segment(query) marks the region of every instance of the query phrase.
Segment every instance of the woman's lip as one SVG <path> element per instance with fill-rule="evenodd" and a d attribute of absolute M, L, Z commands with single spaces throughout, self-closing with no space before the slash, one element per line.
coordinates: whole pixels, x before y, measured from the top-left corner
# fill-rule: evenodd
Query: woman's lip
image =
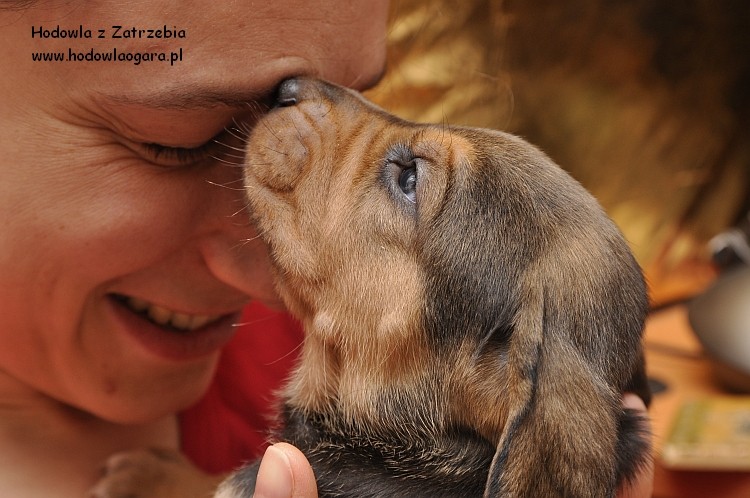
<path fill-rule="evenodd" d="M 150 353 L 161 358 L 176 361 L 188 361 L 207 357 L 219 351 L 233 336 L 237 329 L 235 324 L 239 318 L 240 312 L 229 314 L 201 328 L 194 330 L 177 330 L 168 326 L 162 326 L 155 323 L 144 315 L 133 310 L 117 296 L 111 295 L 109 299 L 110 308 L 115 320 L 125 335 L 135 340 L 139 345 Z"/>

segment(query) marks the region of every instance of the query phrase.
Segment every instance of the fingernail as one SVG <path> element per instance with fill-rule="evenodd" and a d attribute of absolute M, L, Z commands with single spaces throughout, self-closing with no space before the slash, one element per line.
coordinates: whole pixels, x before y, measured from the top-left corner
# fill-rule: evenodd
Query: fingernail
<path fill-rule="evenodd" d="M 293 477 L 290 463 L 285 453 L 273 446 L 269 446 L 266 451 L 262 459 L 258 472 L 255 491 L 253 498 L 291 498 L 293 491 Z"/>

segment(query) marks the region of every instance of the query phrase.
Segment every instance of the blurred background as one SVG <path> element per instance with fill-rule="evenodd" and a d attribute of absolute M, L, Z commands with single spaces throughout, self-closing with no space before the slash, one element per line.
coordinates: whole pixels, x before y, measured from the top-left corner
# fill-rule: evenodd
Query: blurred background
<path fill-rule="evenodd" d="M 710 238 L 743 220 L 750 206 L 750 3 L 745 0 L 468 0 L 392 0 L 389 65 L 385 80 L 367 96 L 395 114 L 408 119 L 495 128 L 515 133 L 540 147 L 597 197 L 623 231 L 647 276 L 655 307 L 688 298 L 704 289 L 715 275 L 707 245 Z"/>

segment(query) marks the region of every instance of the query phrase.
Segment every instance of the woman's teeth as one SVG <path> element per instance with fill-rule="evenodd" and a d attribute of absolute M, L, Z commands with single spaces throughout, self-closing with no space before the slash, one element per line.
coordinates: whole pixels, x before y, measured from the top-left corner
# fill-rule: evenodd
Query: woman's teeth
<path fill-rule="evenodd" d="M 161 326 L 168 326 L 178 330 L 189 331 L 198 329 L 216 321 L 225 315 L 191 315 L 172 311 L 138 298 L 130 297 L 126 297 L 123 302 L 132 310 L 147 317 L 153 322 Z"/>

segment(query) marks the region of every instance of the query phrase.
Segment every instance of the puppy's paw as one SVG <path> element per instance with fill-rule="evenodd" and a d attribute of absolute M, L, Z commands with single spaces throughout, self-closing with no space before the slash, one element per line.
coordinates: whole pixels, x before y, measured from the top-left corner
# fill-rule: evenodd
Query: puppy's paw
<path fill-rule="evenodd" d="M 212 495 L 222 478 L 221 476 L 211 476 L 202 472 L 177 451 L 162 449 L 143 449 L 115 454 L 108 458 L 103 467 L 103 475 L 89 492 L 88 498 L 203 498 Z"/>

